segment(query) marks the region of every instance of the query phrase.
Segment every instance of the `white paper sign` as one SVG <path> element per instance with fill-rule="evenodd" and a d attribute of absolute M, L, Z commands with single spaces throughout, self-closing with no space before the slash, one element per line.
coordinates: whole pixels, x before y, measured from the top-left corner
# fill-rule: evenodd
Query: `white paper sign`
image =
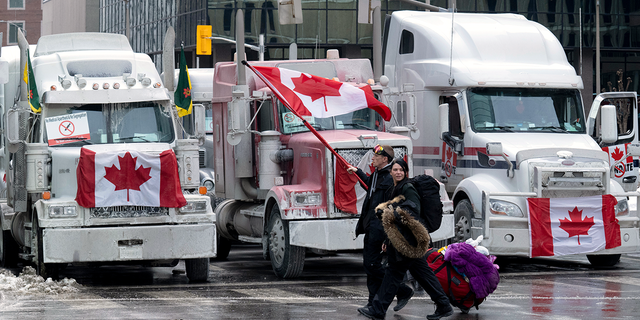
<path fill-rule="evenodd" d="M 48 144 L 51 146 L 75 142 L 83 140 L 90 140 L 90 133 L 87 114 L 86 112 L 81 112 L 83 113 L 70 114 L 59 116 L 45 118 L 46 130 L 47 130 Z"/>

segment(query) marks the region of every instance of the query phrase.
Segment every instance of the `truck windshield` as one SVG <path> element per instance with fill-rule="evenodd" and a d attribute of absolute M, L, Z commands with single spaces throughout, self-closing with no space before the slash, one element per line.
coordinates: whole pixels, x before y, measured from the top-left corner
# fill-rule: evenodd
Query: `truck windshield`
<path fill-rule="evenodd" d="M 45 139 L 50 145 L 71 146 L 79 146 L 91 144 L 169 142 L 174 141 L 174 131 L 171 114 L 168 109 L 155 102 L 135 102 L 131 103 L 99 104 L 69 105 L 48 105 L 45 111 Z"/>
<path fill-rule="evenodd" d="M 581 133 L 585 132 L 584 120 L 578 90 L 568 89 L 534 89 L 512 88 L 473 88 L 468 90 L 467 95 L 471 124 L 474 131 L 479 132 L 548 132 Z"/>
<path fill-rule="evenodd" d="M 317 130 L 332 130 L 355 129 L 371 130 L 380 131 L 384 130 L 384 121 L 380 115 L 373 110 L 368 108 L 355 111 L 350 113 L 328 118 L 316 118 L 312 116 L 304 116 L 308 123 Z M 278 110 L 282 133 L 289 134 L 309 131 L 302 121 L 285 107 L 282 103 L 278 101 Z"/>

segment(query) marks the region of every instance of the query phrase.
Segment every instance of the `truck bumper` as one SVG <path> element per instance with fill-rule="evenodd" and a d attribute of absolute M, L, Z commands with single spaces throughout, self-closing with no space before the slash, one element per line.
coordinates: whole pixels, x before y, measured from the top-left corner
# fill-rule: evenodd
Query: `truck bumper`
<path fill-rule="evenodd" d="M 489 238 L 483 240 L 482 245 L 488 247 L 492 255 L 508 255 L 530 257 L 530 237 L 528 229 L 489 228 Z M 640 251 L 640 236 L 637 228 L 621 228 L 621 246 L 611 249 L 603 250 L 587 254 L 599 255 L 604 254 L 612 254 L 631 253 Z M 506 239 L 513 239 L 511 242 Z"/>
<path fill-rule="evenodd" d="M 185 224 L 183 225 L 169 225 L 117 227 L 83 228 L 44 228 L 43 233 L 43 255 L 45 263 L 101 262 L 114 261 L 170 260 L 175 259 L 207 258 L 216 256 L 216 224 Z"/>
<path fill-rule="evenodd" d="M 289 221 L 290 245 L 333 251 L 340 250 L 355 250 L 363 248 L 363 237 L 355 237 L 355 231 L 358 218 L 352 219 L 320 220 L 293 221 Z"/>

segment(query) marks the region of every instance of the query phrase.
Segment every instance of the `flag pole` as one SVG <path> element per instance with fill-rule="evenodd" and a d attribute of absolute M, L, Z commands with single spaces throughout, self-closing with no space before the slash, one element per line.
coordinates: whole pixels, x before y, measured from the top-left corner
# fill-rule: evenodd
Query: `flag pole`
<path fill-rule="evenodd" d="M 258 71 L 248 64 L 246 60 L 241 60 L 242 64 L 246 66 L 253 72 L 266 84 L 285 106 L 285 107 L 300 119 L 301 119 L 303 123 L 321 142 L 327 149 L 348 168 L 352 166 L 342 157 L 338 154 L 320 134 L 301 116 L 291 107 L 286 99 L 280 95 L 278 90 Z M 365 190 L 369 190 L 367 186 L 360 177 L 356 174 L 355 176 L 364 188 Z"/>

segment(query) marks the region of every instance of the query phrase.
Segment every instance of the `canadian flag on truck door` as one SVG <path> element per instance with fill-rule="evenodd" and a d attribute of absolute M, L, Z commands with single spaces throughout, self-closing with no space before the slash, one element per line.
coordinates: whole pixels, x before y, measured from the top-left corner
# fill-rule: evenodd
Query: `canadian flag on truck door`
<path fill-rule="evenodd" d="M 166 150 L 159 154 L 155 154 L 133 151 L 112 150 L 99 152 L 82 147 L 77 170 L 77 190 L 76 201 L 83 207 L 104 207 L 124 205 L 135 206 L 168 207 L 181 207 L 187 204 L 182 192 L 179 180 L 176 157 L 172 150 Z"/>
<path fill-rule="evenodd" d="M 593 252 L 617 247 L 621 245 L 621 236 L 620 227 L 615 215 L 615 207 L 617 200 L 611 195 L 577 198 L 528 198 L 529 221 L 531 250 L 530 257 L 543 256 L 557 256 Z"/>

